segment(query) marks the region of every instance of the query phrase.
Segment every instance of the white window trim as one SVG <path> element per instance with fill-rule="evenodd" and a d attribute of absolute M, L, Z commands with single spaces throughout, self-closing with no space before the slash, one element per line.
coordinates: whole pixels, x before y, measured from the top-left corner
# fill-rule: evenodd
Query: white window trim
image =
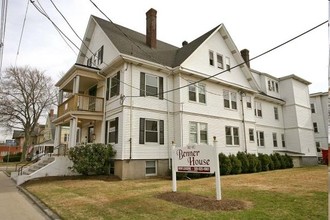
<path fill-rule="evenodd" d="M 250 143 L 254 143 L 255 141 L 254 129 L 253 128 L 249 128 L 248 132 L 249 131 L 248 135 L 249 133 L 249 141 Z M 253 140 L 250 139 L 250 132 L 252 129 Z"/>
<path fill-rule="evenodd" d="M 279 120 L 279 108 L 276 106 L 274 106 L 274 118 L 275 120 Z M 275 111 L 275 109 L 276 109 L 276 110 Z M 277 118 L 276 119 L 276 117 L 277 117 Z"/>
<path fill-rule="evenodd" d="M 277 133 L 274 132 L 272 133 L 272 138 L 273 138 L 273 147 L 278 148 L 278 138 L 277 138 Z M 276 147 L 274 143 L 276 142 Z M 276 135 L 274 136 L 274 135 Z M 274 138 L 275 137 L 275 138 Z"/>
<path fill-rule="evenodd" d="M 264 148 L 265 146 L 265 135 L 264 131 L 256 131 L 257 145 L 257 147 L 261 147 Z M 263 133 L 263 139 L 264 145 L 261 145 L 260 140 L 261 140 L 260 137 L 260 133 Z"/>
<path fill-rule="evenodd" d="M 223 104 L 225 109 L 229 109 L 237 111 L 238 107 L 237 97 L 237 93 L 235 92 L 234 92 L 227 90 L 223 90 L 223 100 L 224 98 Z M 229 107 L 226 107 L 225 104 L 225 93 L 228 93 L 229 103 Z M 232 102 L 234 101 L 232 95 L 235 94 L 236 100 L 235 98 L 236 108 L 233 108 Z"/>
<path fill-rule="evenodd" d="M 145 163 L 145 176 L 156 176 L 157 174 L 157 161 L 155 160 L 146 160 Z M 154 168 L 152 167 L 147 167 L 147 162 L 154 162 L 155 164 L 155 173 L 153 173 L 147 174 L 147 168 Z"/>
<path fill-rule="evenodd" d="M 225 130 L 226 142 L 226 146 L 231 147 L 236 147 L 240 146 L 240 138 L 239 133 L 239 129 L 238 127 L 230 126 L 225 126 Z M 230 128 L 231 133 L 230 137 L 231 137 L 232 144 L 227 144 L 227 139 L 226 128 Z M 238 141 L 239 143 L 237 144 L 235 144 L 234 128 L 237 128 L 238 132 Z"/>
<path fill-rule="evenodd" d="M 145 144 L 159 144 L 160 142 L 160 135 L 159 120 L 151 119 L 149 119 L 145 118 L 145 123 L 144 136 Z M 147 121 L 150 121 L 157 122 L 157 142 L 148 142 L 147 139 Z"/>
<path fill-rule="evenodd" d="M 211 66 L 215 66 L 214 51 L 210 50 L 209 50 L 209 65 Z M 211 61 L 212 59 L 212 63 L 211 65 Z"/>
<path fill-rule="evenodd" d="M 208 144 L 208 124 L 206 123 L 191 121 L 189 123 L 189 144 Z M 191 131 L 190 133 L 191 124 L 196 124 L 196 127 L 197 143 L 192 143 L 190 139 L 190 137 Z M 201 131 L 201 126 L 202 124 L 206 126 L 206 132 L 207 138 L 206 143 L 202 143 L 200 139 Z"/>
<path fill-rule="evenodd" d="M 206 85 L 204 84 L 195 83 L 195 84 L 189 86 L 188 89 L 188 98 L 189 102 L 199 103 L 202 104 L 206 104 Z M 190 88 L 193 87 L 195 88 L 195 91 L 196 101 L 192 100 L 190 100 Z M 200 87 L 203 87 L 205 99 L 205 102 L 200 102 L 200 98 L 199 95 L 201 94 L 200 91 Z M 194 82 L 189 82 L 190 84 Z"/>
<path fill-rule="evenodd" d="M 258 117 L 262 118 L 262 103 L 257 101 L 256 100 L 254 104 L 255 106 L 255 116 Z M 260 116 L 258 111 L 259 109 L 261 113 L 261 114 Z M 260 106 L 260 109 L 259 108 Z"/>
<path fill-rule="evenodd" d="M 151 97 L 158 98 L 159 96 L 159 86 L 160 88 L 159 83 L 159 77 L 157 75 L 153 75 L 151 74 L 145 73 L 145 89 L 144 87 L 145 92 L 145 96 L 147 97 Z M 152 95 L 148 94 L 147 89 L 147 77 L 152 77 L 156 78 L 157 85 L 156 88 L 157 86 L 157 91 L 156 95 Z"/>
<path fill-rule="evenodd" d="M 217 66 L 216 64 L 217 68 L 222 69 L 224 69 L 224 58 L 222 54 L 216 53 L 216 55 L 217 63 L 216 61 Z M 219 61 L 218 56 L 222 58 L 220 59 L 221 61 L 220 63 Z M 219 66 L 219 64 L 223 65 L 221 66 Z"/>
<path fill-rule="evenodd" d="M 311 113 L 314 114 L 318 112 L 316 112 L 315 103 L 310 103 L 311 107 Z M 313 106 L 315 108 L 312 108 L 312 104 Z M 313 111 L 314 109 L 314 113 Z"/>

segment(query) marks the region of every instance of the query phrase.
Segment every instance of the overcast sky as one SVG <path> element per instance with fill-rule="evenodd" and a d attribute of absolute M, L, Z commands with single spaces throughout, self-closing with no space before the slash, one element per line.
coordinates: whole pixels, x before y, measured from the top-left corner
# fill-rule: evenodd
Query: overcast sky
<path fill-rule="evenodd" d="M 157 35 L 158 39 L 179 47 L 184 40 L 190 42 L 221 23 L 225 25 L 238 49 L 241 50 L 245 48 L 250 51 L 250 58 L 260 54 L 327 20 L 329 7 L 327 0 L 280 0 L 274 1 L 252 0 L 166 0 L 161 1 L 149 0 L 122 0 L 118 1 L 102 0 L 93 0 L 106 14 L 113 22 L 145 34 L 146 17 L 145 12 L 152 8 L 157 9 Z M 29 65 L 44 71 L 53 78 L 55 83 L 75 62 L 77 55 L 70 49 L 49 21 L 37 11 L 33 5 L 29 3 L 25 27 L 19 52 L 17 56 L 19 41 L 28 0 L 10 0 L 8 4 L 7 21 L 2 70 L 14 64 L 17 57 L 17 66 Z M 311 82 L 310 93 L 319 92 L 326 92 L 328 88 L 328 66 L 329 60 L 328 25 L 326 24 L 319 28 L 278 49 L 251 62 L 251 68 L 279 77 L 295 74 Z M 52 0 L 82 39 L 90 14 L 95 15 L 105 19 L 89 0 Z M 40 3 L 50 17 L 68 37 L 80 47 L 81 43 L 69 28 L 49 0 L 34 1 Z"/>

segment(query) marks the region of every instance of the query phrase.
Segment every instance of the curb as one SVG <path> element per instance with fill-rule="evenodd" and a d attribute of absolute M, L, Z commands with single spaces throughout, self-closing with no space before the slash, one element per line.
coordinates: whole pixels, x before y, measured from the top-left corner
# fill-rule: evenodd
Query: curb
<path fill-rule="evenodd" d="M 33 195 L 24 188 L 20 186 L 15 186 L 19 189 L 18 190 L 25 194 L 28 198 L 40 208 L 50 219 L 55 220 L 61 220 L 61 218 L 54 212 L 44 203 L 39 199 Z"/>

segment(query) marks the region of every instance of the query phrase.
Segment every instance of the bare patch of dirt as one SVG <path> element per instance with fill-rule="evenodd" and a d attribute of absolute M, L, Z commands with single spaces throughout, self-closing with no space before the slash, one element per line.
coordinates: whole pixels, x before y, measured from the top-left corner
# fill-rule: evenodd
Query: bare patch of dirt
<path fill-rule="evenodd" d="M 233 200 L 223 199 L 219 201 L 214 198 L 204 197 L 205 196 L 195 195 L 190 193 L 174 192 L 167 192 L 165 193 L 159 194 L 155 197 L 159 199 L 160 199 L 180 205 L 188 208 L 192 208 L 205 211 L 231 211 L 242 210 L 250 208 L 252 204 L 253 203 L 245 201 Z"/>

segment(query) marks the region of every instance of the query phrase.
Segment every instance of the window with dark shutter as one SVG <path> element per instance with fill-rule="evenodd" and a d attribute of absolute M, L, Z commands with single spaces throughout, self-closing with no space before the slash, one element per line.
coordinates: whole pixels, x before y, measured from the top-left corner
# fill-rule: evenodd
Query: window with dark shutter
<path fill-rule="evenodd" d="M 119 122 L 118 117 L 116 117 L 115 120 L 115 142 L 117 145 L 118 141 L 118 120 Z"/>
<path fill-rule="evenodd" d="M 145 73 L 141 72 L 140 75 L 140 96 L 145 96 Z"/>
<path fill-rule="evenodd" d="M 109 121 L 109 143 L 116 143 L 114 144 L 118 143 L 118 117 L 116 117 L 116 118 Z"/>
<path fill-rule="evenodd" d="M 159 131 L 160 129 L 159 133 L 160 132 L 159 134 L 160 138 L 159 137 L 160 141 L 160 145 L 164 145 L 164 121 L 162 120 L 159 121 L 160 125 L 158 126 L 160 126 Z"/>
<path fill-rule="evenodd" d="M 139 138 L 139 144 L 144 144 L 144 140 L 145 126 L 145 120 L 144 118 L 140 118 L 140 123 Z"/>
<path fill-rule="evenodd" d="M 119 70 L 115 76 L 111 78 L 110 91 L 110 97 L 116 96 L 119 95 L 120 87 L 120 72 Z"/>
<path fill-rule="evenodd" d="M 107 83 L 106 96 L 106 100 L 109 100 L 109 96 L 110 84 L 110 78 L 107 78 Z"/>
<path fill-rule="evenodd" d="M 163 99 L 163 77 L 159 77 L 159 99 Z"/>
<path fill-rule="evenodd" d="M 106 121 L 105 126 L 105 138 L 104 143 L 107 144 L 108 144 L 108 121 Z"/>

